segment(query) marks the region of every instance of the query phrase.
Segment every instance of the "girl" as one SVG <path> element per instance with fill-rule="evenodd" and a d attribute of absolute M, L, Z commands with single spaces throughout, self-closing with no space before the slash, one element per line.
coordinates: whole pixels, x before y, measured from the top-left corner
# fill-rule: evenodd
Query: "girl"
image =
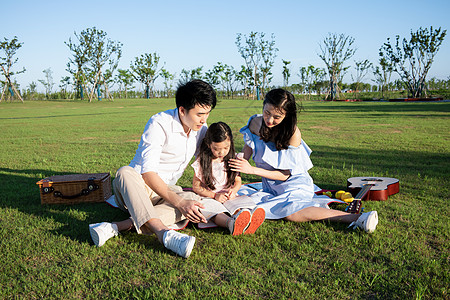
<path fill-rule="evenodd" d="M 195 172 L 193 180 L 193 191 L 203 197 L 208 197 L 216 200 L 221 203 L 234 199 L 241 186 L 241 179 L 240 175 L 230 169 L 228 163 L 230 159 L 235 157 L 235 153 L 232 132 L 229 126 L 221 121 L 210 125 L 201 144 L 198 156 L 192 166 Z M 219 226 L 229 228 L 231 235 L 250 234 L 254 233 L 263 222 L 265 218 L 265 213 L 263 209 L 259 208 L 253 210 L 243 209 L 231 217 L 224 213 L 217 214 L 210 219 Z"/>
<path fill-rule="evenodd" d="M 294 96 L 289 92 L 282 89 L 275 89 L 267 93 L 263 105 L 263 114 L 250 117 L 247 126 L 243 127 L 240 131 L 244 136 L 245 145 L 243 150 L 244 158 L 230 159 L 231 171 L 262 176 L 263 191 L 250 195 L 258 205 L 265 209 L 267 219 L 283 219 L 298 222 L 326 220 L 351 223 L 349 227 L 353 225 L 369 232 L 373 232 L 378 222 L 378 216 L 376 211 L 359 214 L 352 214 L 337 210 L 333 210 L 328 207 L 329 198 L 316 196 L 313 181 L 308 171 L 313 165 L 309 157 L 311 151 L 301 138 L 301 133 L 297 125 L 297 106 Z M 252 156 L 256 166 L 251 166 L 247 160 Z"/>

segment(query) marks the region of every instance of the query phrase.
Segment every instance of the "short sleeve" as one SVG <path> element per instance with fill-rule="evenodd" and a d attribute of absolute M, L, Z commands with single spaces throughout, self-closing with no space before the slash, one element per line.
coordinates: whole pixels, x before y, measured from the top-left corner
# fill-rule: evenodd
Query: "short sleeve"
<path fill-rule="evenodd" d="M 239 132 L 243 134 L 244 143 L 248 146 L 253 150 L 255 150 L 255 143 L 254 139 L 257 138 L 259 139 L 259 137 L 252 133 L 250 129 L 250 124 L 253 119 L 259 115 L 257 115 L 255 114 L 249 118 L 247 125 L 241 128 Z"/>
<path fill-rule="evenodd" d="M 288 149 L 276 150 L 274 143 L 267 143 L 262 156 L 263 161 L 271 166 L 276 169 L 283 170 L 289 170 L 292 175 L 294 175 L 306 172 L 313 167 L 310 157 L 311 150 L 306 143 L 302 140 L 301 144 L 297 147 L 289 146 Z"/>
<path fill-rule="evenodd" d="M 196 177 L 202 181 L 202 175 L 200 165 L 199 158 L 197 158 L 191 165 L 194 170 L 194 173 Z"/>

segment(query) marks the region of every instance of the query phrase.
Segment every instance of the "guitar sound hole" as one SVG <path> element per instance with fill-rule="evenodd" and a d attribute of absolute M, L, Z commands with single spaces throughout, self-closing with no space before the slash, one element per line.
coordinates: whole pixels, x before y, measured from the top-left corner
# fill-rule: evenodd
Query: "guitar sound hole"
<path fill-rule="evenodd" d="M 375 178 L 369 178 L 365 179 L 362 179 L 362 181 L 375 181 L 379 182 L 383 181 L 383 179 Z"/>

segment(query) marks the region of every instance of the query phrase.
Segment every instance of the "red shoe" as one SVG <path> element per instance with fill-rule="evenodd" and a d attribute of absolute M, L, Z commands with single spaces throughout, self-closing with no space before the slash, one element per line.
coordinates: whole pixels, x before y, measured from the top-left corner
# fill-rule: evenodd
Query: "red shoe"
<path fill-rule="evenodd" d="M 260 207 L 257 207 L 252 210 L 251 220 L 249 226 L 245 229 L 244 234 L 254 234 L 256 231 L 264 221 L 265 219 L 265 211 L 264 209 Z"/>
<path fill-rule="evenodd" d="M 232 216 L 231 220 L 228 223 L 228 227 L 232 235 L 241 235 L 249 225 L 251 217 L 251 212 L 247 209 L 241 209 L 236 215 Z"/>

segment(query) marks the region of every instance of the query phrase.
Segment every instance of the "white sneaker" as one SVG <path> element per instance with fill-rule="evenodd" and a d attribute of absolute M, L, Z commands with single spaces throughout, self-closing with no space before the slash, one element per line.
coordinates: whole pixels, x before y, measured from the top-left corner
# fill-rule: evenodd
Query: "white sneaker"
<path fill-rule="evenodd" d="M 246 230 L 250 223 L 251 218 L 251 214 L 250 210 L 246 209 L 241 209 L 238 213 L 232 216 L 229 220 L 227 224 L 229 230 L 232 235 L 239 235 L 243 234 L 245 230 Z"/>
<path fill-rule="evenodd" d="M 93 241 L 96 246 L 100 247 L 104 245 L 106 241 L 113 237 L 118 235 L 119 233 L 118 229 L 116 224 L 109 223 L 107 222 L 104 222 L 100 223 L 90 224 L 89 227 L 90 234 Z"/>
<path fill-rule="evenodd" d="M 354 226 L 353 227 L 353 229 L 359 228 L 364 230 L 368 233 L 372 233 L 375 230 L 378 223 L 378 216 L 377 211 L 371 211 L 366 213 L 362 213 L 360 217 L 355 221 L 351 223 L 348 227 Z"/>
<path fill-rule="evenodd" d="M 190 255 L 195 243 L 195 237 L 180 233 L 173 230 L 169 230 L 164 233 L 163 238 L 163 245 L 168 249 L 185 258 L 188 258 Z"/>

